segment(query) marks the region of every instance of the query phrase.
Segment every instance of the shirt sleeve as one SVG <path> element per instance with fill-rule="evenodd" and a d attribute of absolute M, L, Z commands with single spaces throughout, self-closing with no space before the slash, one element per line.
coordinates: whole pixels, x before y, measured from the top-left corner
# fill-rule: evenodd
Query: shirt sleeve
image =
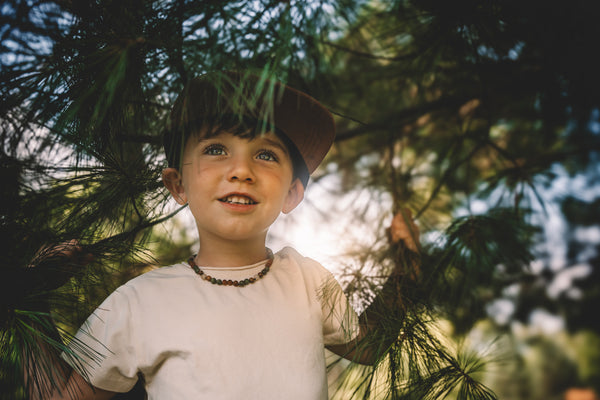
<path fill-rule="evenodd" d="M 92 385 L 101 389 L 117 392 L 125 392 L 131 389 L 137 381 L 137 359 L 138 347 L 140 338 L 135 331 L 135 304 L 127 294 L 127 287 L 123 286 L 114 292 L 95 310 L 81 327 L 69 345 L 70 352 L 61 354 L 63 358 Z"/>
<path fill-rule="evenodd" d="M 325 345 L 342 344 L 350 342 L 357 337 L 359 330 L 358 316 L 347 299 L 340 285 L 329 271 L 318 293 L 321 303 L 323 319 L 323 336 Z"/>

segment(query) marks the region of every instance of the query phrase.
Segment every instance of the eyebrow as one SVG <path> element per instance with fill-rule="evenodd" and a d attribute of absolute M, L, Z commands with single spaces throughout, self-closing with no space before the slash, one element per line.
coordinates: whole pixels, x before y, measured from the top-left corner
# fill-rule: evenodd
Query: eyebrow
<path fill-rule="evenodd" d="M 281 140 L 276 140 L 266 137 L 262 135 L 258 135 L 251 138 L 250 141 L 260 139 L 267 143 L 266 144 L 276 147 L 286 154 L 289 157 L 291 157 L 290 153 L 286 145 L 281 142 Z M 211 140 L 212 139 L 217 139 L 218 135 L 216 136 L 199 136 L 197 139 L 198 143 L 202 143 L 202 142 Z"/>
<path fill-rule="evenodd" d="M 268 143 L 269 144 L 280 149 L 288 156 L 290 155 L 288 150 L 286 146 L 279 141 L 268 138 L 262 137 L 261 139 Z"/>

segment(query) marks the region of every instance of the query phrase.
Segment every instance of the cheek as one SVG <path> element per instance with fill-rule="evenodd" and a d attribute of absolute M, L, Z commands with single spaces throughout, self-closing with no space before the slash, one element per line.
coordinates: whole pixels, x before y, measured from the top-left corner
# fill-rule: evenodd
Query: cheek
<path fill-rule="evenodd" d="M 184 181 L 189 185 L 198 185 L 207 182 L 212 179 L 220 175 L 214 166 L 206 163 L 201 163 L 196 161 L 189 164 L 189 168 L 186 169 L 187 174 L 184 175 Z"/>

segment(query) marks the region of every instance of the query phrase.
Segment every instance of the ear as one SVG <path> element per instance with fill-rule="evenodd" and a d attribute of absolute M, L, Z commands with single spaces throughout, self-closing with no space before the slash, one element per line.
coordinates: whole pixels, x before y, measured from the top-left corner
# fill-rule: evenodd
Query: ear
<path fill-rule="evenodd" d="M 298 206 L 304 197 L 304 187 L 300 180 L 301 179 L 296 178 L 291 184 L 285 200 L 283 205 L 282 212 L 286 214 L 290 212 Z"/>
<path fill-rule="evenodd" d="M 163 170 L 162 175 L 163 184 L 169 191 L 178 204 L 183 205 L 187 203 L 187 198 L 182 181 L 181 173 L 175 168 L 167 168 Z"/>

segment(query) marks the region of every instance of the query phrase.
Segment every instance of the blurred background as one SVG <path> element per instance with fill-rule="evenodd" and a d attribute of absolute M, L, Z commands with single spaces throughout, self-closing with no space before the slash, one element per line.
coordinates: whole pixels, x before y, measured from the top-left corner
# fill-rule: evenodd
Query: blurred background
<path fill-rule="evenodd" d="M 40 298 L 48 301 L 65 340 L 110 291 L 143 271 L 187 259 L 197 246 L 188 211 L 179 209 L 162 187 L 160 172 L 166 165 L 160 144 L 173 100 L 190 78 L 211 71 L 242 70 L 283 81 L 319 99 L 336 117 L 336 143 L 309 183 L 306 199 L 299 209 L 279 220 L 270 232 L 269 245 L 275 250 L 289 244 L 326 265 L 338 277 L 358 311 L 366 307 L 395 263 L 384 231 L 400 207 L 410 208 L 422 232 L 422 277 L 418 288 L 408 288 L 404 294 L 414 325 L 405 325 L 387 361 L 371 371 L 331 364 L 339 379 L 332 379 L 332 393 L 339 398 L 396 398 L 597 399 L 600 392 L 600 103 L 600 63 L 596 56 L 600 13 L 590 2 L 393 0 L 385 1 L 185 1 L 102 0 L 88 1 L 5 0 L 0 7 L 0 244 L 1 390 L 5 398 L 21 397 L 18 369 L 21 343 L 35 343 L 35 335 L 23 328 Z M 76 238 L 95 258 L 86 268 L 56 272 L 64 275 L 64 284 L 54 289 L 26 268 L 42 246 Z"/>

